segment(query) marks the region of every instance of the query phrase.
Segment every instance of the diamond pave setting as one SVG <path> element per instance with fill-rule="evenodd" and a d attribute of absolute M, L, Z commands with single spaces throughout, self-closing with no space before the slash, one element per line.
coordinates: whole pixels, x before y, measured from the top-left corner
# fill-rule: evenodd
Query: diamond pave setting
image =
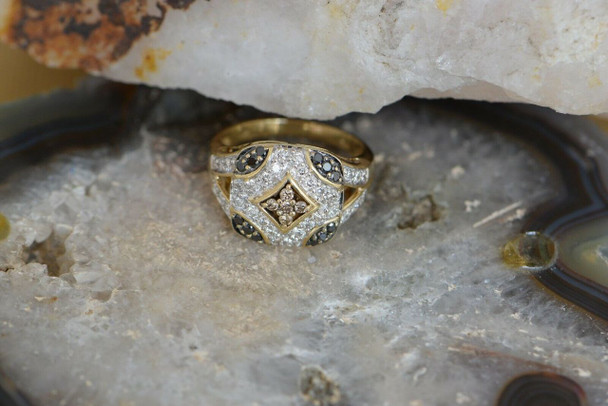
<path fill-rule="evenodd" d="M 234 178 L 230 185 L 230 199 L 231 209 L 242 214 L 246 219 L 254 224 L 267 238 L 270 244 L 298 246 L 305 245 L 310 232 L 326 224 L 333 219 L 339 218 L 342 207 L 342 188 L 337 185 L 332 185 L 320 179 L 314 172 L 309 163 L 308 155 L 310 151 L 301 147 L 280 145 L 273 147 L 266 159 L 266 163 L 258 172 L 247 178 Z"/>
<path fill-rule="evenodd" d="M 289 174 L 288 174 L 278 187 L 266 194 L 252 200 L 253 202 L 258 204 L 271 218 L 283 233 L 287 232 L 307 216 L 313 213 L 318 208 L 318 204 L 304 193 Z"/>

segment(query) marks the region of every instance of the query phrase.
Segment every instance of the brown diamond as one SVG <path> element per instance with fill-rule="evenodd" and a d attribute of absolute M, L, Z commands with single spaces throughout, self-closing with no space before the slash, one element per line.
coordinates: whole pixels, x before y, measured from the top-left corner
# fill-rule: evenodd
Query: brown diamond
<path fill-rule="evenodd" d="M 282 232 L 285 233 L 292 229 L 300 220 L 316 210 L 317 204 L 302 191 L 291 177 L 288 174 L 279 184 L 268 193 L 254 200 L 263 210 L 273 221 Z"/>

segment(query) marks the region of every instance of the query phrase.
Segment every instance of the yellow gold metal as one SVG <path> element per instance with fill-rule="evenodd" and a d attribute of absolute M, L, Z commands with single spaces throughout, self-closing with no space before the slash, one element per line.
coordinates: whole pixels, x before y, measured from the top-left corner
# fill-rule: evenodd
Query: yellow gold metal
<path fill-rule="evenodd" d="M 230 186 L 232 178 L 228 176 L 222 176 L 216 175 L 215 177 L 215 181 L 219 189 L 227 200 L 229 201 L 230 199 Z"/>
<path fill-rule="evenodd" d="M 295 181 L 292 176 L 288 173 L 277 185 L 260 196 L 249 199 L 252 203 L 259 207 L 275 225 L 284 235 L 295 227 L 299 222 L 313 213 L 319 208 L 319 204 L 305 193 Z M 288 182 L 289 182 L 303 200 L 311 207 L 304 213 L 292 222 L 290 225 L 286 226 L 278 222 L 273 216 L 268 213 L 262 205 L 263 202 L 280 192 Z"/>
<path fill-rule="evenodd" d="M 280 118 L 252 120 L 232 126 L 218 133 L 211 141 L 211 153 L 219 156 L 229 154 L 242 149 L 250 144 L 258 142 L 277 144 L 283 144 L 287 143 L 306 148 L 313 146 L 318 150 L 332 154 L 342 161 L 348 163 L 357 168 L 365 168 L 370 166 L 373 159 L 373 155 L 370 149 L 362 140 L 351 134 L 331 126 L 309 121 Z"/>
<path fill-rule="evenodd" d="M 363 187 L 360 187 L 356 188 L 348 188 L 348 190 L 352 189 L 352 191 L 347 197 L 345 194 L 345 198 L 343 204 L 342 210 L 345 210 L 349 208 L 363 193 L 363 192 L 367 189 Z"/>

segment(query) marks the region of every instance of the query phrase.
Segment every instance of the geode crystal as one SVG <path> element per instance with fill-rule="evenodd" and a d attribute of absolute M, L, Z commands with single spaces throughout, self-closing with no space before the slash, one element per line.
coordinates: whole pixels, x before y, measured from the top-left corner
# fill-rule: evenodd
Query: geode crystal
<path fill-rule="evenodd" d="M 332 123 L 368 141 L 376 155 L 376 173 L 365 203 L 330 241 L 332 224 L 321 229 L 307 249 L 289 249 L 254 243 L 234 233 L 211 192 L 212 180 L 207 170 L 209 137 L 234 122 L 262 115 L 252 109 L 206 99 L 187 92 L 140 90 L 130 93 L 81 89 L 75 94 L 60 94 L 1 109 L 0 148 L 0 180 L 0 210 L 10 224 L 10 234 L 0 242 L 0 367 L 36 405 L 277 405 L 490 406 L 500 399 L 541 394 L 543 388 L 513 387 L 518 375 L 560 377 L 550 383 L 583 390 L 590 405 L 603 405 L 608 398 L 608 331 L 598 303 L 606 299 L 575 282 L 562 298 L 542 288 L 530 270 L 508 268 L 501 259 L 501 248 L 535 218 L 546 219 L 547 202 L 583 203 L 605 213 L 608 152 L 603 134 L 588 121 L 537 109 L 466 102 L 401 101 L 375 115 L 353 114 Z M 605 276 L 608 262 L 601 259 L 608 246 L 606 229 L 569 236 L 570 244 L 590 242 L 576 252 L 560 251 L 559 258 L 574 257 L 573 270 L 594 266 Z M 570 161 L 579 156 L 572 137 L 588 147 L 578 174 Z M 572 191 L 591 185 L 604 194 L 594 201 Z M 232 222 L 253 239 L 256 231 L 241 218 Z M 589 306 L 588 313 L 568 300 L 577 296 Z M 576 203 L 560 208 L 567 221 Z M 587 248 L 598 246 L 598 256 L 589 255 Z M 32 139 L 44 147 L 33 152 Z"/>

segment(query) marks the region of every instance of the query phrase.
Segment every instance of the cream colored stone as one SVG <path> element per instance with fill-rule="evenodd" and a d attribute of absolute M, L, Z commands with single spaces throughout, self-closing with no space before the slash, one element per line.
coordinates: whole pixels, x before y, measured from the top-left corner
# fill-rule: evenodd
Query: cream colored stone
<path fill-rule="evenodd" d="M 568 0 L 371 0 L 303 1 L 293 0 L 194 1 L 185 11 L 168 8 L 159 30 L 137 40 L 127 54 L 103 69 L 100 74 L 122 81 L 146 83 L 163 87 L 190 88 L 208 96 L 254 106 L 262 110 L 293 116 L 324 119 L 354 111 L 373 112 L 405 95 L 526 102 L 551 107 L 560 112 L 587 114 L 608 112 L 608 3 L 603 0 L 572 1 Z M 150 2 L 148 13 L 155 14 L 156 2 Z M 45 62 L 54 66 L 55 60 L 51 55 Z M 0 9 L 12 0 L 0 0 Z"/>

